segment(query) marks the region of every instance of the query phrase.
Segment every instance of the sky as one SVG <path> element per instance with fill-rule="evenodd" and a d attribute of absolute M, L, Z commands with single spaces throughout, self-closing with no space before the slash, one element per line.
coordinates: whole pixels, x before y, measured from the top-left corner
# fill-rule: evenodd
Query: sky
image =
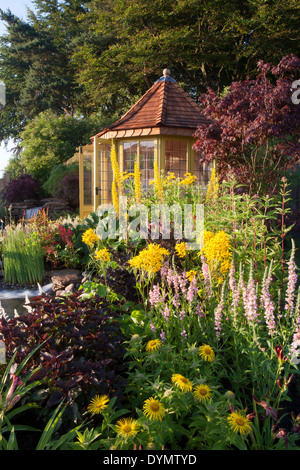
<path fill-rule="evenodd" d="M 32 0 L 0 0 L 0 8 L 5 11 L 10 9 L 10 11 L 21 19 L 26 20 L 27 16 L 27 8 L 34 10 L 34 6 Z M 4 169 L 8 163 L 9 159 L 12 155 L 11 149 L 13 146 L 12 142 L 8 144 L 8 151 L 5 149 L 3 141 L 0 144 L 0 179 L 3 175 Z M 0 36 L 6 33 L 5 23 L 0 20 Z"/>

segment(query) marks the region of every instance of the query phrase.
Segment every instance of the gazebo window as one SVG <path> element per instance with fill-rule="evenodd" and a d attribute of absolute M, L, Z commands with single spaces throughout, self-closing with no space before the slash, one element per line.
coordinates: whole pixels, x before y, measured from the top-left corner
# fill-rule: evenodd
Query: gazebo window
<path fill-rule="evenodd" d="M 141 183 L 144 189 L 148 189 L 149 185 L 149 181 L 154 178 L 154 158 L 155 144 L 154 140 L 143 140 L 139 142 L 123 142 L 123 171 L 125 172 L 134 173 L 134 164 L 136 159 L 140 160 L 139 161 L 141 174 Z"/>
<path fill-rule="evenodd" d="M 83 157 L 83 190 L 84 188 L 83 194 L 84 204 L 87 205 L 92 205 L 93 203 L 92 179 L 93 171 L 92 172 L 93 163 L 93 154 L 91 153 L 89 154 L 84 154 Z"/>
<path fill-rule="evenodd" d="M 178 139 L 174 140 L 166 140 L 165 147 L 165 173 L 172 172 L 178 177 L 184 177 L 184 174 L 187 173 L 187 142 L 183 140 Z"/>
<path fill-rule="evenodd" d="M 100 193 L 100 200 L 102 204 L 108 204 L 111 200 L 111 188 L 113 176 L 111 161 L 110 154 L 111 148 L 109 144 L 102 144 L 102 142 L 99 146 L 98 163 L 99 161 L 99 181 L 98 185 Z"/>

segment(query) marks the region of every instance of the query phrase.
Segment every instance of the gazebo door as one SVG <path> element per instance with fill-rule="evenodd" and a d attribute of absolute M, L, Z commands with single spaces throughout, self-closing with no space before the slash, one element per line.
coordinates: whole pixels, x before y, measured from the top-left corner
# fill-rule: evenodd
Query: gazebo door
<path fill-rule="evenodd" d="M 79 179 L 80 183 L 79 187 L 80 193 L 80 217 L 85 217 L 89 215 L 94 209 L 94 193 L 93 189 L 94 185 L 94 150 L 92 145 L 81 147 L 79 154 Z"/>

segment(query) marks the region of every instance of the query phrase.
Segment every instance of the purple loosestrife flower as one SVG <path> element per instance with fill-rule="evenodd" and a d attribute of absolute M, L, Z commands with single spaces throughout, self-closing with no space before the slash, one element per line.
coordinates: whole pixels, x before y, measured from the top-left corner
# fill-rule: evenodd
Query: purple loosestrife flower
<path fill-rule="evenodd" d="M 180 320 L 183 320 L 185 318 L 186 314 L 184 309 L 182 309 L 179 315 Z"/>
<path fill-rule="evenodd" d="M 243 286 L 243 296 L 245 312 L 245 315 L 248 321 L 252 323 L 256 321 L 258 321 L 257 302 L 256 287 L 255 282 L 253 278 L 252 267 L 251 268 L 248 284 L 247 287 Z"/>
<path fill-rule="evenodd" d="M 224 298 L 225 282 L 222 287 L 222 289 L 220 301 L 215 311 L 215 324 L 214 328 L 216 332 L 216 336 L 219 340 L 221 334 L 222 328 L 221 324 L 222 322 L 223 313 L 224 305 Z"/>
<path fill-rule="evenodd" d="M 297 277 L 296 270 L 296 266 L 294 260 L 294 255 L 295 249 L 293 240 L 292 239 L 293 245 L 292 251 L 288 265 L 288 284 L 287 286 L 285 302 L 286 302 L 285 307 L 285 309 L 289 314 L 291 317 L 294 310 L 294 303 L 295 291 L 298 275 Z"/>
<path fill-rule="evenodd" d="M 186 294 L 186 300 L 191 303 L 193 300 L 195 296 L 197 296 L 198 293 L 197 280 L 196 276 L 195 276 L 190 283 L 190 285 Z"/>
<path fill-rule="evenodd" d="M 160 271 L 161 277 L 164 278 L 166 277 L 168 273 L 168 269 L 169 263 L 167 260 L 164 265 L 162 267 Z"/>
<path fill-rule="evenodd" d="M 183 272 L 181 276 L 179 277 L 179 281 L 180 289 L 182 293 L 185 293 L 187 289 L 188 280 L 186 272 Z"/>
<path fill-rule="evenodd" d="M 232 296 L 232 306 L 235 310 L 236 309 L 239 303 L 240 295 L 240 291 L 238 287 L 236 285 L 235 274 L 235 270 L 234 261 L 232 260 L 231 268 L 229 274 L 229 285 L 231 290 Z"/>
<path fill-rule="evenodd" d="M 152 307 L 156 306 L 160 303 L 164 302 L 165 298 L 165 294 L 161 294 L 160 288 L 159 285 L 154 285 L 150 291 L 149 294 L 149 300 Z"/>
<path fill-rule="evenodd" d="M 276 325 L 274 313 L 275 307 L 270 295 L 269 288 L 272 279 L 271 274 L 271 270 L 272 262 L 271 264 L 268 276 L 265 275 L 263 280 L 262 287 L 261 299 L 260 299 L 262 307 L 264 308 L 266 325 L 267 325 L 268 331 L 271 336 L 276 333 Z"/>
<path fill-rule="evenodd" d="M 177 293 L 172 299 L 172 303 L 174 307 L 180 307 L 179 294 Z"/>
<path fill-rule="evenodd" d="M 187 337 L 187 335 L 186 330 L 184 330 L 181 332 L 182 342 L 184 342 Z"/>
<path fill-rule="evenodd" d="M 170 315 L 170 311 L 168 306 L 166 303 L 165 308 L 163 312 L 163 315 L 166 320 L 168 320 Z"/>
<path fill-rule="evenodd" d="M 165 336 L 165 332 L 163 330 L 160 335 L 161 340 L 164 344 L 166 340 Z"/>
<path fill-rule="evenodd" d="M 206 261 L 204 256 L 201 254 L 202 269 L 202 273 L 204 278 L 204 283 L 206 292 L 209 297 L 212 296 L 211 282 L 209 270 L 209 267 Z"/>
<path fill-rule="evenodd" d="M 205 317 L 204 316 L 204 315 L 201 304 L 198 301 L 196 308 L 195 312 L 196 312 L 197 315 L 201 318 Z"/>

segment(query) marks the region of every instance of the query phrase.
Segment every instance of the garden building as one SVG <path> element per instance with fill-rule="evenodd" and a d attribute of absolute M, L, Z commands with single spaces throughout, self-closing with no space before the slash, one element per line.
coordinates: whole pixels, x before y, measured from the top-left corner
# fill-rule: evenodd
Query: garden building
<path fill-rule="evenodd" d="M 111 202 L 111 190 L 113 174 L 110 157 L 111 146 L 114 141 L 121 172 L 133 173 L 135 159 L 138 158 L 141 175 L 141 185 L 147 190 L 150 180 L 154 178 L 154 162 L 156 158 L 159 170 L 165 173 L 172 172 L 178 177 L 182 177 L 187 173 L 193 173 L 202 187 L 206 186 L 210 177 L 210 169 L 207 165 L 198 163 L 200 155 L 193 150 L 192 146 L 195 141 L 194 134 L 199 124 L 210 122 L 202 115 L 200 106 L 196 103 L 170 75 L 169 69 L 165 69 L 161 78 L 157 80 L 149 90 L 137 101 L 135 105 L 118 120 L 91 138 L 92 144 L 79 148 L 80 188 L 80 216 L 85 217 L 91 212 L 96 210 L 100 204 Z"/>

